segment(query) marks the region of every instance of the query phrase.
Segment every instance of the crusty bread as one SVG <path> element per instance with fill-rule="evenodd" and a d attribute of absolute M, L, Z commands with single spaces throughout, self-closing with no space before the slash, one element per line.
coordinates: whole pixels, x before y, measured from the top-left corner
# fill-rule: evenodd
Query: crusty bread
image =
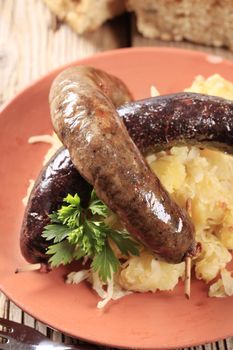
<path fill-rule="evenodd" d="M 102 23 L 111 18 L 120 14 L 125 11 L 125 0 L 43 0 L 44 2 L 59 19 L 65 22 L 71 26 L 77 33 L 81 34 L 85 32 L 94 30 L 99 27 Z"/>
<path fill-rule="evenodd" d="M 134 0 L 43 0 L 59 19 L 67 23 L 79 34 L 97 29 L 103 22 L 120 14 L 126 10 L 126 2 L 128 10 L 132 11 L 136 13 L 138 30 L 146 37 L 151 38 L 157 38 L 163 40 L 173 40 L 177 41 L 186 40 L 197 43 L 216 46 L 225 46 L 233 50 L 233 0 Z"/>
<path fill-rule="evenodd" d="M 233 0 L 145 0 L 128 0 L 128 8 L 136 13 L 138 30 L 146 37 L 151 38 L 159 38 L 163 40 L 173 40 L 180 41 L 184 39 L 194 42 L 208 45 L 221 46 L 226 46 L 233 50 Z"/>

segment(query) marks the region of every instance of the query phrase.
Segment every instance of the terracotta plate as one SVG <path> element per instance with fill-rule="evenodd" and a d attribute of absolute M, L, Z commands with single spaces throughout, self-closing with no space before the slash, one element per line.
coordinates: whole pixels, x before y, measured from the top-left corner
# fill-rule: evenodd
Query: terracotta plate
<path fill-rule="evenodd" d="M 52 130 L 49 118 L 48 95 L 50 85 L 58 70 L 48 75 L 21 93 L 1 111 L 0 126 L 1 167 L 0 172 L 1 185 L 0 208 L 1 215 L 0 224 L 0 285 L 3 292 L 24 310 L 45 323 L 72 336 L 93 342 L 117 347 L 156 348 L 160 349 L 181 347 L 213 341 L 233 334 L 233 298 L 213 299 L 207 297 L 207 288 L 203 282 L 192 281 L 192 298 L 188 302 L 184 297 L 182 283 L 173 292 L 134 294 L 109 304 L 103 311 L 96 308 L 98 297 L 85 282 L 78 286 L 66 285 L 63 279 L 69 268 L 62 268 L 47 274 L 41 274 L 37 272 L 14 274 L 15 268 L 25 263 L 19 252 L 19 233 L 24 209 L 21 201 L 25 194 L 29 179 L 36 177 L 40 169 L 43 156 L 48 146 L 39 144 L 30 146 L 27 142 L 29 136 L 48 133 Z M 215 57 L 210 57 L 206 54 L 182 50 L 162 48 L 137 48 L 108 52 L 74 63 L 91 65 L 105 70 L 123 79 L 132 91 L 136 99 L 147 97 L 150 93 L 150 86 L 154 83 L 161 93 L 175 92 L 189 86 L 196 75 L 202 74 L 206 77 L 216 72 L 233 81 L 233 64 Z"/>

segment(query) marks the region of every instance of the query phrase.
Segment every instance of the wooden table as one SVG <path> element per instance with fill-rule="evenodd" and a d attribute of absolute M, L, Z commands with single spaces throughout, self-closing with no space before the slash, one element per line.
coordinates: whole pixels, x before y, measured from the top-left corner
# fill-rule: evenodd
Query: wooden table
<path fill-rule="evenodd" d="M 32 82 L 44 75 L 49 71 L 62 65 L 93 54 L 99 52 L 121 47 L 136 46 L 173 46 L 206 51 L 217 54 L 229 59 L 233 59 L 233 53 L 223 49 L 213 49 L 186 43 L 163 43 L 157 40 L 151 40 L 141 37 L 136 30 L 135 21 L 134 17 L 128 14 L 105 24 L 96 32 L 87 34 L 81 37 L 77 36 L 67 25 L 61 25 L 54 31 L 54 18 L 41 0 L 0 0 L 0 79 L 1 83 L 0 90 L 0 105 L 9 100 L 19 91 Z M 21 310 L 9 300 L 0 292 L 0 315 L 24 324 L 34 327 L 52 339 L 59 341 L 78 343 L 77 341 L 51 329 L 33 318 Z M 216 350 L 233 350 L 233 338 L 202 346 L 198 346 L 191 349 Z"/>

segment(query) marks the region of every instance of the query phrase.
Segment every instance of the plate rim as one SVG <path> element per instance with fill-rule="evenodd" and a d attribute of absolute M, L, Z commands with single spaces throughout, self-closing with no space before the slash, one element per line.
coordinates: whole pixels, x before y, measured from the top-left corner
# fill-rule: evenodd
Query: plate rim
<path fill-rule="evenodd" d="M 200 57 L 205 58 L 209 56 L 219 57 L 221 60 L 220 62 L 214 63 L 216 66 L 220 63 L 224 63 L 233 67 L 233 61 L 220 56 L 220 55 L 211 54 L 211 53 L 199 50 L 188 49 L 173 47 L 161 46 L 144 46 L 142 47 L 130 47 L 107 50 L 103 52 L 99 52 L 92 54 L 80 59 L 70 61 L 70 62 L 50 70 L 21 89 L 15 94 L 15 96 L 3 103 L 0 108 L 0 117 L 3 112 L 8 108 L 9 108 L 11 104 L 29 90 L 42 81 L 48 78 L 53 75 L 58 74 L 58 72 L 63 70 L 71 66 L 78 64 L 83 64 L 93 58 L 104 57 L 119 55 L 125 54 L 133 52 L 145 52 L 156 51 L 154 52 L 164 51 L 168 53 L 171 52 L 179 54 L 182 53 L 186 55 Z"/>
<path fill-rule="evenodd" d="M 214 56 L 222 58 L 220 64 L 228 65 L 233 69 L 233 61 L 223 58 L 219 55 L 215 55 L 208 52 L 206 52 L 180 48 L 166 47 L 152 47 L 147 47 L 122 48 L 110 50 L 90 55 L 84 58 L 75 60 L 51 70 L 22 89 L 11 99 L 3 104 L 0 108 L 0 118 L 1 120 L 2 114 L 6 112 L 8 108 L 30 90 L 43 81 L 48 79 L 52 76 L 58 74 L 61 70 L 65 69 L 70 66 L 85 64 L 91 59 L 96 58 L 109 57 L 118 55 L 127 54 L 132 52 L 136 53 L 149 52 L 160 52 L 162 51 L 167 53 L 171 52 L 177 54 L 183 54 L 187 56 L 205 58 L 209 56 Z M 0 290 L 12 301 L 20 308 L 36 319 L 53 328 L 42 318 L 35 316 L 26 308 L 15 302 L 13 297 L 1 285 Z M 92 344 L 102 345 L 110 347 L 121 348 L 121 345 L 117 345 L 113 343 L 101 341 L 101 342 L 95 340 L 95 341 L 90 340 L 84 337 L 78 336 L 78 339 L 85 341 Z M 192 339 L 188 344 L 181 343 L 176 345 L 176 347 L 186 347 L 193 346 L 197 345 L 196 340 Z M 206 340 L 205 344 L 209 342 L 214 342 L 218 340 L 224 339 L 233 335 L 229 334 L 221 337 L 213 337 L 209 340 L 210 339 Z M 165 345 L 162 347 L 153 347 L 143 348 L 144 350 L 161 349 L 174 349 L 174 347 Z M 71 336 L 77 339 L 77 336 L 71 333 L 65 333 Z M 65 332 L 60 328 L 56 328 L 59 332 Z M 125 346 L 125 348 L 130 349 L 130 346 Z"/>

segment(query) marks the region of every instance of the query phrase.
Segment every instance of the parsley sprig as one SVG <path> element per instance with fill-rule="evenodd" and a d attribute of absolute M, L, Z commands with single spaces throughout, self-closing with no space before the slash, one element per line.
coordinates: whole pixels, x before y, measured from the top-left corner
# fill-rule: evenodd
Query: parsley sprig
<path fill-rule="evenodd" d="M 129 233 L 125 230 L 116 230 L 110 227 L 105 220 L 109 216 L 110 212 L 108 208 L 102 201 L 98 199 L 94 191 L 92 191 L 90 202 L 87 208 L 82 208 L 78 194 L 73 195 L 69 194 L 64 200 L 61 208 L 49 215 L 50 219 L 50 223 L 44 229 L 42 236 L 48 241 L 52 241 L 47 250 L 47 254 L 51 255 L 49 261 L 52 267 L 56 267 L 67 264 L 74 260 L 79 260 L 80 258 L 87 257 L 92 261 L 91 266 L 95 272 L 98 272 L 100 278 L 104 282 L 111 278 L 112 274 L 117 271 L 120 265 L 120 261 L 112 248 L 112 243 L 116 245 L 121 253 L 125 256 L 134 255 L 139 255 L 139 246 L 131 237 Z"/>

